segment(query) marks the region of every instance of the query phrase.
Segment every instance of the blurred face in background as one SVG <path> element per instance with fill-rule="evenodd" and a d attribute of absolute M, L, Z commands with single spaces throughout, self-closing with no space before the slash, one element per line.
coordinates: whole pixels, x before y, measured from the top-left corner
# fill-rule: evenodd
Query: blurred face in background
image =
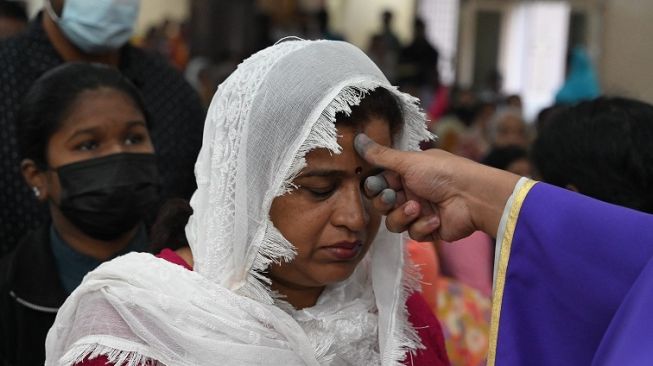
<path fill-rule="evenodd" d="M 522 118 L 515 114 L 504 114 L 495 121 L 493 145 L 496 147 L 504 147 L 512 145 L 526 148 L 528 145 L 528 138 L 526 126 Z"/>
<path fill-rule="evenodd" d="M 514 161 L 509 164 L 506 170 L 515 174 L 525 177 L 533 177 L 532 165 L 527 158 L 522 158 Z"/>

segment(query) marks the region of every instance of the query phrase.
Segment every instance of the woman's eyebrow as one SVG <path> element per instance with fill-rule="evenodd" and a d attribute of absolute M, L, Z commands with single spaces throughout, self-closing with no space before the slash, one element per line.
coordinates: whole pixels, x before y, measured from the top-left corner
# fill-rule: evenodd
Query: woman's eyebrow
<path fill-rule="evenodd" d="M 139 126 L 147 127 L 146 124 L 146 122 L 142 120 L 135 120 L 133 121 L 129 121 L 127 124 L 128 127 Z"/>
<path fill-rule="evenodd" d="M 330 169 L 332 170 L 311 170 L 301 174 L 298 178 L 320 177 L 327 178 L 338 177 L 342 177 L 346 175 L 346 172 L 341 170 L 336 170 Z"/>
<path fill-rule="evenodd" d="M 314 170 L 307 171 L 299 175 L 297 178 L 309 178 L 313 177 L 326 178 L 341 178 L 348 175 L 347 171 L 342 170 L 330 169 L 318 169 Z M 362 175 L 361 178 L 366 178 L 370 176 L 380 174 L 385 170 L 382 168 L 374 168 Z"/>
<path fill-rule="evenodd" d="M 77 130 L 66 140 L 67 142 L 72 140 L 78 136 L 81 135 L 85 134 L 89 134 L 91 135 L 98 132 L 98 127 L 88 127 L 90 128 L 86 128 Z"/>

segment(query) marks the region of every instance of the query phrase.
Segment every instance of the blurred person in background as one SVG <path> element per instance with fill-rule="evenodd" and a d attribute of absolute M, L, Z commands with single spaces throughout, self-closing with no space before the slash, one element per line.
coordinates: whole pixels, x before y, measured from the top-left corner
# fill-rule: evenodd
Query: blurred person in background
<path fill-rule="evenodd" d="M 370 38 L 369 49 L 368 53 L 370 53 L 373 60 L 384 73 L 389 80 L 393 83 L 397 83 L 397 65 L 401 48 L 401 43 L 392 28 L 392 24 L 394 15 L 390 10 L 385 10 L 381 15 L 381 30 Z"/>
<path fill-rule="evenodd" d="M 527 148 L 529 144 L 529 139 L 528 128 L 522 116 L 521 110 L 513 107 L 505 107 L 497 110 L 489 121 L 488 133 L 490 145 L 494 148 L 498 148 L 510 146 L 518 146 L 523 148 Z"/>
<path fill-rule="evenodd" d="M 207 110 L 218 83 L 216 83 L 213 76 L 215 67 L 209 59 L 204 57 L 197 57 L 190 60 L 184 72 L 184 76 L 189 83 L 196 91 L 200 97 L 200 98 L 203 105 Z"/>
<path fill-rule="evenodd" d="M 46 333 L 54 321 L 57 310 L 86 274 L 105 261 L 131 251 L 147 251 L 148 237 L 144 221 L 146 215 L 156 206 L 160 187 L 153 145 L 149 135 L 147 113 L 137 88 L 115 69 L 96 64 L 68 63 L 50 70 L 37 80 L 25 97 L 18 115 L 21 160 L 20 167 L 27 187 L 32 194 L 31 200 L 50 209 L 51 220 L 39 229 L 25 236 L 17 247 L 0 261 L 0 357 L 3 365 L 42 365 L 45 359 L 44 348 Z"/>
<path fill-rule="evenodd" d="M 327 10 L 323 8 L 318 11 L 315 15 L 315 19 L 317 23 L 319 35 L 320 39 L 332 40 L 336 40 L 345 41 L 344 37 L 340 34 L 333 32 L 330 28 L 329 19 L 329 15 Z"/>
<path fill-rule="evenodd" d="M 575 106 L 560 109 L 552 113 L 533 145 L 532 156 L 536 171 L 542 181 L 611 203 L 649 213 L 653 213 L 653 105 L 631 99 L 602 97 L 591 101 L 583 102 Z"/>
<path fill-rule="evenodd" d="M 573 48 L 568 58 L 567 76 L 563 85 L 557 93 L 555 97 L 556 104 L 573 104 L 581 101 L 590 100 L 600 95 L 600 89 L 597 75 L 588 52 L 582 47 L 577 46 Z"/>
<path fill-rule="evenodd" d="M 503 147 L 494 147 L 483 160 L 482 163 L 495 168 L 508 171 L 524 177 L 532 177 L 532 169 L 527 150 L 519 146 L 510 145 Z"/>
<path fill-rule="evenodd" d="M 389 10 L 385 10 L 381 15 L 382 27 L 381 32 L 379 33 L 382 37 L 383 41 L 390 52 L 398 55 L 401 49 L 401 43 L 399 39 L 393 29 L 393 20 L 394 16 L 393 12 Z"/>
<path fill-rule="evenodd" d="M 382 35 L 376 34 L 370 38 L 367 54 L 384 73 L 388 79 L 394 83 L 396 83 L 397 78 L 396 74 L 397 70 L 397 54 L 393 52 L 388 47 Z"/>
<path fill-rule="evenodd" d="M 437 137 L 435 143 L 437 147 L 452 153 L 467 156 L 465 147 L 469 146 L 469 150 L 477 150 L 473 140 L 475 140 L 471 135 L 471 127 L 474 123 L 478 104 L 475 93 L 470 89 L 454 86 L 451 90 L 451 100 L 443 116 L 436 120 L 433 120 L 429 128 Z M 475 156 L 481 154 L 469 152 Z"/>
<path fill-rule="evenodd" d="M 521 96 L 518 94 L 510 94 L 512 95 L 507 96 L 505 101 L 505 105 L 510 108 L 514 108 L 520 111 L 523 111 L 523 102 Z"/>
<path fill-rule="evenodd" d="M 414 94 L 426 103 L 424 108 L 428 109 L 429 105 L 427 103 L 431 102 L 435 87 L 439 86 L 437 68 L 439 57 L 438 51 L 430 43 L 426 37 L 426 25 L 421 19 L 416 18 L 413 25 L 413 31 L 414 37 L 411 43 L 400 50 L 398 76 L 400 84 L 409 84 L 415 87 L 418 94 Z"/>
<path fill-rule="evenodd" d="M 567 108 L 563 105 L 551 105 L 540 110 L 537 115 L 535 121 L 535 136 L 539 135 L 543 129 L 547 126 L 551 119 L 550 116 L 555 112 L 561 109 Z"/>
<path fill-rule="evenodd" d="M 181 71 L 185 69 L 189 61 L 190 55 L 190 48 L 188 39 L 189 33 L 189 27 L 188 22 L 179 22 L 171 20 L 166 22 L 165 32 L 167 44 L 166 51 L 166 55 L 171 64 Z"/>
<path fill-rule="evenodd" d="M 495 69 L 496 70 L 490 70 L 485 76 L 484 80 L 484 84 L 480 90 L 478 94 L 479 98 L 482 102 L 486 102 L 490 103 L 499 104 L 503 102 L 505 97 L 502 91 L 503 81 L 503 77 L 500 71 Z"/>
<path fill-rule="evenodd" d="M 45 9 L 30 22 L 27 31 L 6 40 L 0 46 L 0 86 L 0 126 L 0 161 L 2 174 L 0 180 L 0 252 L 5 253 L 15 246 L 22 235 L 45 221 L 47 213 L 30 199 L 32 193 L 22 182 L 19 166 L 19 158 L 16 136 L 18 106 L 32 82 L 45 72 L 65 62 L 76 61 L 103 63 L 119 69 L 141 92 L 148 112 L 151 116 L 151 139 L 156 149 L 163 186 L 162 197 L 189 197 L 194 190 L 193 164 L 201 143 L 204 112 L 197 94 L 176 70 L 159 57 L 147 53 L 130 45 L 127 40 L 132 36 L 140 4 L 139 0 L 45 0 Z"/>
<path fill-rule="evenodd" d="M 455 152 L 456 154 L 479 162 L 487 153 L 490 149 L 492 145 L 491 130 L 492 132 L 492 118 L 496 115 L 497 107 L 496 103 L 479 100 L 468 112 L 470 112 L 468 118 L 471 122 L 461 139 L 458 148 Z"/>
<path fill-rule="evenodd" d="M 13 0 L 0 0 L 0 40 L 10 37 L 17 34 L 26 28 L 28 21 L 27 12 L 23 3 Z"/>

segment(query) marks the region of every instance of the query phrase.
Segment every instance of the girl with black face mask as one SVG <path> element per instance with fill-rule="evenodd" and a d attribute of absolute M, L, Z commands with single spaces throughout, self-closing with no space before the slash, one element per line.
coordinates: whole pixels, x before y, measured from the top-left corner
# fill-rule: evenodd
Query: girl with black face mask
<path fill-rule="evenodd" d="M 100 65 L 70 63 L 51 70 L 38 79 L 25 97 L 18 119 L 18 135 L 22 154 L 21 171 L 36 200 L 48 206 L 51 219 L 50 224 L 26 236 L 18 247 L 0 262 L 0 359 L 11 364 L 44 364 L 43 343 L 58 308 L 81 281 L 85 274 L 107 260 L 131 251 L 145 251 L 149 247 L 144 218 L 158 202 L 159 182 L 153 146 L 148 133 L 147 112 L 136 88 L 116 70 Z"/>

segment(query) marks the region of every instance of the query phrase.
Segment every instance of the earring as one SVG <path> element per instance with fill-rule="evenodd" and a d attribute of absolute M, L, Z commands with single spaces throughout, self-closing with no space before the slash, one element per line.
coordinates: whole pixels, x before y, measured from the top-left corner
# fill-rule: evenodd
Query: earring
<path fill-rule="evenodd" d="M 40 191 L 38 187 L 32 187 L 32 190 L 36 198 L 40 197 Z"/>

